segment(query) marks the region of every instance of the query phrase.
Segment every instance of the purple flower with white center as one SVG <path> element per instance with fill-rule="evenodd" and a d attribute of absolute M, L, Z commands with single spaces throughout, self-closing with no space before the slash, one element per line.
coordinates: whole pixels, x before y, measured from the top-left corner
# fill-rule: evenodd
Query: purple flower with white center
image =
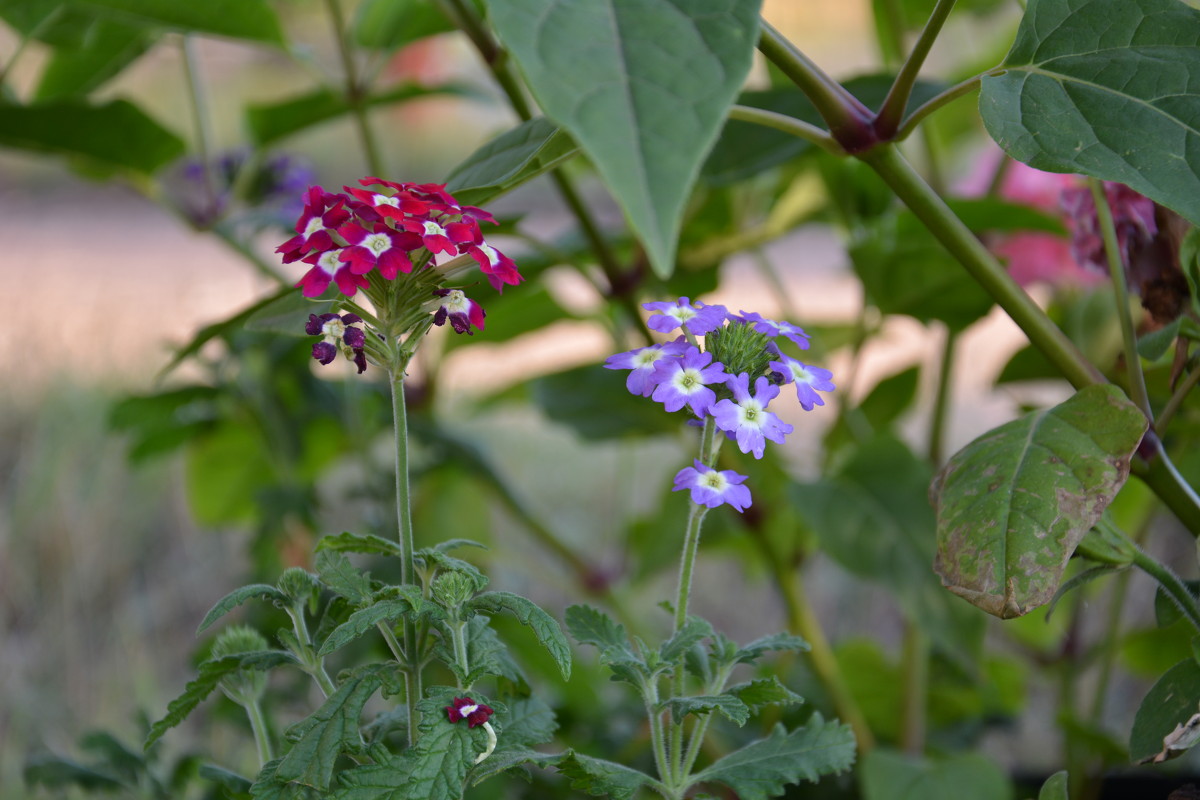
<path fill-rule="evenodd" d="M 740 512 L 751 505 L 751 496 L 747 487 L 740 485 L 748 478 L 731 470 L 719 471 L 708 467 L 698 460 L 694 460 L 694 466 L 682 469 L 675 477 L 673 491 L 690 490 L 691 500 L 698 504 L 713 508 L 727 503 Z"/>
<path fill-rule="evenodd" d="M 441 327 L 448 319 L 455 333 L 473 335 L 472 327 L 482 330 L 484 326 L 485 312 L 479 304 L 465 296 L 461 290 L 441 288 L 434 290 L 434 294 L 443 298 L 443 302 L 435 313 L 433 323 Z"/>
<path fill-rule="evenodd" d="M 799 401 L 804 410 L 811 411 L 816 406 L 824 406 L 824 401 L 816 391 L 832 391 L 836 388 L 832 380 L 832 372 L 823 368 L 806 364 L 787 356 L 781 356 L 781 360 L 769 362 L 769 366 L 783 376 L 784 382 L 795 384 Z"/>
<path fill-rule="evenodd" d="M 778 321 L 767 319 L 755 312 L 747 312 L 741 311 L 741 319 L 753 326 L 755 330 L 772 337 L 784 336 L 801 349 L 809 349 L 808 335 L 800 328 L 785 321 Z"/>
<path fill-rule="evenodd" d="M 320 315 L 311 314 L 304 330 L 310 335 L 321 335 L 325 339 L 313 345 L 312 354 L 313 358 L 323 365 L 331 363 L 340 351 L 357 366 L 359 375 L 365 371 L 367 364 L 364 352 L 365 334 L 363 330 L 352 325 L 362 322 L 361 318 L 351 312 L 340 316 L 334 312 Z"/>
<path fill-rule="evenodd" d="M 628 369 L 632 370 L 627 379 L 627 388 L 632 394 L 647 397 L 651 395 L 657 385 L 654 377 L 658 364 L 662 359 L 681 356 L 689 347 L 684 338 L 680 337 L 672 342 L 653 345 L 613 355 L 607 358 L 604 367 L 610 369 Z"/>
<path fill-rule="evenodd" d="M 782 444 L 786 435 L 792 432 L 793 426 L 782 421 L 773 413 L 766 410 L 767 404 L 779 394 L 779 388 L 766 377 L 757 378 L 754 385 L 754 394 L 749 393 L 749 373 L 742 373 L 727 380 L 726 384 L 734 394 L 735 400 L 724 399 L 716 403 L 710 410 L 716 425 L 719 429 L 735 436 L 740 450 L 744 453 L 753 452 L 754 457 L 759 459 L 763 457 L 766 439 Z"/>
<path fill-rule="evenodd" d="M 660 360 L 651 379 L 657 384 L 652 392 L 652 399 L 663 403 L 667 410 L 673 412 L 681 409 L 687 404 L 698 417 L 703 417 L 716 399 L 715 391 L 706 388 L 708 384 L 721 383 L 728 377 L 724 371 L 724 366 L 719 362 L 712 363 L 712 355 L 690 345 L 680 357 Z"/>
<path fill-rule="evenodd" d="M 721 327 L 725 322 L 728 312 L 724 306 L 716 305 L 708 305 L 698 302 L 693 306 L 687 297 L 682 297 L 676 302 L 665 301 L 644 303 L 643 308 L 657 312 L 649 318 L 647 324 L 650 329 L 666 334 L 682 326 L 685 330 L 695 335 L 701 335 Z"/>

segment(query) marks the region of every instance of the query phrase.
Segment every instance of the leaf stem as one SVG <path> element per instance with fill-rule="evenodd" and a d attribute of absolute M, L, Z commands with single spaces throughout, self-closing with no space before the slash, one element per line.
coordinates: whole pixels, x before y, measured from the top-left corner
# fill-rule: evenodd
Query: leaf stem
<path fill-rule="evenodd" d="M 1200 497 L 1174 466 L 1161 441 L 1154 431 L 1147 431 L 1138 450 L 1138 458 L 1132 459 L 1131 472 L 1140 478 L 1172 512 L 1194 536 L 1200 537 Z"/>
<path fill-rule="evenodd" d="M 875 130 L 882 140 L 891 140 L 897 132 L 911 96 L 920 71 L 929 52 L 955 4 L 956 0 L 938 0 L 930 17 L 896 77 L 875 120 Z"/>
<path fill-rule="evenodd" d="M 199 72 L 192 36 L 184 33 L 180 38 L 182 61 L 189 102 L 192 108 L 193 135 L 197 156 L 200 162 L 203 187 L 206 205 L 205 211 L 215 215 L 218 208 L 217 188 L 214 173 L 215 166 L 211 159 L 210 119 L 200 84 Z"/>
<path fill-rule="evenodd" d="M 734 104 L 730 109 L 729 118 L 778 130 L 809 142 L 834 155 L 845 155 L 845 151 L 829 133 L 820 127 L 784 114 L 754 107 Z"/>
<path fill-rule="evenodd" d="M 1165 431 L 1168 425 L 1186 398 L 1200 381 L 1200 369 L 1193 368 L 1175 390 L 1154 422 L 1154 428 L 1158 431 Z"/>
<path fill-rule="evenodd" d="M 921 629 L 918 622 L 905 619 L 902 649 L 903 682 L 900 741 L 901 748 L 909 755 L 920 756 L 924 753 L 926 737 L 927 707 L 929 694 L 929 669 L 930 649 L 928 637 Z"/>
<path fill-rule="evenodd" d="M 1143 375 L 1132 319 L 1129 308 L 1129 295 L 1122 255 L 1120 251 L 1111 208 L 1108 203 L 1103 184 L 1090 176 L 1087 180 L 1094 203 L 1101 232 L 1112 285 L 1117 314 L 1121 331 L 1128 389 L 1134 401 L 1149 420 L 1153 420 L 1153 413 Z"/>
<path fill-rule="evenodd" d="M 365 101 L 367 87 L 360 84 L 358 72 L 347 38 L 347 31 L 340 0 L 326 0 L 326 6 L 333 25 L 336 45 L 343 66 L 345 87 L 344 91 L 345 97 L 353 113 L 369 171 L 375 176 L 383 175 L 385 171 L 369 119 L 367 105 Z"/>
<path fill-rule="evenodd" d="M 255 740 L 260 763 L 260 767 L 273 759 L 273 752 L 264 715 L 260 704 L 257 700 L 243 705 L 247 713 Z"/>
<path fill-rule="evenodd" d="M 406 406 L 404 391 L 404 362 L 391 366 L 389 373 L 395 446 L 395 475 L 396 509 L 402 585 L 415 585 L 414 540 L 411 506 L 411 489 L 408 465 L 408 436 Z M 401 662 L 405 678 L 409 744 L 415 744 L 418 734 L 419 711 L 416 707 L 422 693 L 421 665 L 418 659 L 415 627 L 411 619 L 406 617 L 403 624 L 403 653 L 406 658 Z"/>
<path fill-rule="evenodd" d="M 888 144 L 859 155 L 861 159 L 875 170 L 930 231 L 1009 315 L 1033 343 L 1075 388 L 1106 382 L 1101 372 L 1086 359 L 1074 344 L 1012 279 L 996 259 L 907 162 L 894 145 Z"/>
<path fill-rule="evenodd" d="M 1200 632 L 1200 608 L 1195 597 L 1172 570 L 1146 553 L 1139 547 L 1134 547 L 1133 564 L 1144 571 L 1158 582 L 1195 629 Z"/>
<path fill-rule="evenodd" d="M 944 443 L 950 405 L 949 400 L 952 371 L 958 338 L 956 330 L 947 328 L 939 365 L 938 380 L 933 411 L 931 416 L 928 452 L 929 462 L 937 469 L 944 461 Z"/>
<path fill-rule="evenodd" d="M 959 83 L 943 91 L 918 107 L 904 120 L 891 138 L 894 142 L 906 139 L 926 117 L 958 98 L 973 91 L 979 87 L 982 77 L 989 73 L 982 73 Z"/>
<path fill-rule="evenodd" d="M 674 631 L 677 632 L 682 628 L 686 621 L 695 561 L 697 555 L 702 523 L 709 509 L 701 504 L 689 501 L 690 509 L 687 521 L 678 581 L 678 590 L 675 608 L 674 623 Z M 706 421 L 706 426 L 713 422 L 710 416 Z"/>

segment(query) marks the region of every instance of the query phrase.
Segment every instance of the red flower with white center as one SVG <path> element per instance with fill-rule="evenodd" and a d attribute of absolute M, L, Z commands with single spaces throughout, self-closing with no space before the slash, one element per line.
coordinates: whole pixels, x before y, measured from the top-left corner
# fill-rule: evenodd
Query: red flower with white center
<path fill-rule="evenodd" d="M 434 290 L 434 294 L 443 298 L 443 302 L 435 314 L 433 324 L 441 326 L 449 319 L 451 326 L 456 333 L 473 335 L 472 327 L 482 330 L 484 326 L 485 312 L 479 304 L 467 298 L 461 290 L 444 288 Z"/>
<path fill-rule="evenodd" d="M 377 265 L 383 278 L 394 280 L 399 272 L 410 273 L 413 266 L 407 251 L 420 248 L 421 244 L 419 237 L 392 229 L 384 221 L 373 223 L 370 230 L 354 222 L 349 222 L 339 228 L 338 233 L 349 243 L 339 257 L 341 261 L 348 263 L 352 272 L 357 275 L 364 275 Z"/>
<path fill-rule="evenodd" d="M 463 720 L 467 720 L 469 729 L 480 725 L 485 724 L 494 712 L 489 706 L 475 702 L 469 697 L 452 699 L 452 705 L 445 707 L 449 721 L 453 724 Z"/>
<path fill-rule="evenodd" d="M 325 192 L 319 185 L 308 189 L 304 210 L 295 227 L 297 235 L 276 248 L 276 252 L 283 254 L 282 263 L 289 263 L 299 260 L 307 253 L 314 250 L 319 252 L 331 249 L 335 246 L 330 233 L 349 219 L 351 213 L 344 207 L 345 197 Z"/>
<path fill-rule="evenodd" d="M 452 240 L 447 234 L 447 230 L 437 223 L 430 220 L 418 220 L 409 218 L 402 221 L 402 225 L 406 231 L 410 231 L 419 235 L 426 249 L 435 254 L 441 252 L 454 256 L 458 254 L 457 248 Z"/>
<path fill-rule="evenodd" d="M 498 291 L 502 291 L 503 284 L 516 285 L 523 279 L 512 259 L 485 243 L 468 247 L 467 253 L 478 262 L 482 271 L 487 277 L 492 286 Z"/>
<path fill-rule="evenodd" d="M 367 288 L 370 282 L 364 277 L 353 273 L 349 264 L 339 260 L 344 248 L 339 248 L 319 253 L 313 253 L 301 260 L 314 266 L 300 280 L 295 286 L 302 287 L 302 294 L 306 297 L 317 297 L 325 291 L 331 282 L 335 282 L 342 293 L 347 296 L 353 296 L 359 288 Z"/>
<path fill-rule="evenodd" d="M 407 215 L 426 215 L 429 210 L 429 204 L 414 197 L 408 191 L 400 191 L 393 195 L 348 187 L 343 188 L 364 204 L 372 211 L 381 218 L 389 218 L 399 222 L 405 219 Z M 357 211 L 366 218 L 370 220 L 370 213 L 363 215 L 363 210 L 360 206 Z"/>

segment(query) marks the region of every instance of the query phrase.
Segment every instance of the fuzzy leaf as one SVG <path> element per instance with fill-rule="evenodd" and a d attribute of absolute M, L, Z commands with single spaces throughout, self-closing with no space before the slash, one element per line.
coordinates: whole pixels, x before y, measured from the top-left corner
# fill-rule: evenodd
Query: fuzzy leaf
<path fill-rule="evenodd" d="M 726 689 L 726 693 L 737 698 L 750 708 L 751 713 L 756 713 L 763 707 L 767 705 L 795 705 L 803 703 L 803 698 L 782 685 L 777 677 L 773 676 L 768 678 L 761 678 L 731 686 Z"/>
<path fill-rule="evenodd" d="M 936 502 L 938 549 L 934 566 L 947 588 L 989 613 L 1004 618 L 1019 616 L 1053 598 L 1065 566 L 1082 537 L 1096 522 L 1129 475 L 1131 457 L 1147 426 L 1143 415 L 1116 386 L 1088 386 L 1058 406 L 1029 414 L 979 437 L 950 459 L 930 489 Z"/>
<path fill-rule="evenodd" d="M 277 782 L 293 782 L 325 791 L 330 787 L 335 762 L 342 752 L 359 752 L 364 745 L 359 729 L 359 722 L 364 705 L 385 682 L 385 673 L 395 670 L 395 664 L 374 664 L 349 678 L 312 714 L 289 729 L 286 735 L 295 742 L 279 763 L 275 775 Z"/>
<path fill-rule="evenodd" d="M 618 623 L 602 611 L 586 605 L 572 605 L 565 610 L 564 617 L 565 623 L 572 637 L 581 644 L 591 644 L 602 651 L 610 649 L 624 652 L 632 656 L 624 626 Z"/>
<path fill-rule="evenodd" d="M 413 557 L 419 566 L 436 567 L 441 570 L 456 571 L 467 575 L 472 581 L 476 592 L 481 591 L 488 585 L 489 579 L 474 565 L 462 559 L 446 555 L 443 549 L 435 548 L 425 548 L 416 552 Z"/>
<path fill-rule="evenodd" d="M 347 558 L 339 552 L 326 550 L 317 553 L 315 560 L 315 567 L 322 582 L 335 593 L 358 605 L 370 602 L 372 590 L 369 577 L 355 568 Z"/>
<path fill-rule="evenodd" d="M 572 656 L 569 642 L 555 619 L 527 598 L 507 592 L 496 592 L 482 593 L 467 602 L 466 607 L 481 612 L 491 614 L 506 612 L 515 616 L 517 620 L 531 629 L 539 641 L 555 661 L 565 681 L 570 677 Z"/>
<path fill-rule="evenodd" d="M 558 727 L 554 712 L 548 705 L 535 696 L 512 701 L 502 721 L 505 746 L 516 745 L 524 746 L 544 743 L 550 741 Z"/>
<path fill-rule="evenodd" d="M 706 714 L 716 711 L 740 727 L 749 719 L 750 709 L 738 698 L 728 694 L 704 695 L 672 698 L 659 704 L 659 710 L 669 710 L 675 723 L 681 723 L 687 714 Z"/>
<path fill-rule="evenodd" d="M 317 800 L 319 794 L 311 788 L 292 783 L 284 783 L 276 780 L 276 770 L 283 759 L 275 759 L 264 764 L 250 790 L 252 798 L 256 800 Z"/>
<path fill-rule="evenodd" d="M 487 546 L 475 540 L 463 538 L 451 538 L 438 543 L 431 549 L 437 552 L 446 553 L 452 550 L 467 547 L 488 550 Z"/>
<path fill-rule="evenodd" d="M 689 616 L 685 624 L 666 641 L 662 644 L 659 654 L 662 661 L 669 664 L 675 662 L 697 644 L 713 635 L 713 630 L 711 624 L 698 617 Z"/>
<path fill-rule="evenodd" d="M 676 240 L 685 204 L 705 157 L 717 138 L 729 108 L 748 74 L 758 36 L 758 0 L 506 0 L 487 3 L 497 32 L 519 64 L 535 97 L 548 116 L 563 126 L 594 163 L 645 246 L 656 273 L 665 278 L 674 271 Z"/>
<path fill-rule="evenodd" d="M 696 782 L 719 782 L 733 789 L 741 800 L 762 800 L 783 794 L 787 785 L 806 780 L 816 782 L 821 776 L 840 773 L 848 769 L 854 762 L 856 746 L 854 737 L 849 727 L 836 721 L 825 722 L 820 714 L 814 714 L 805 726 L 787 734 L 781 725 L 776 727 L 769 737 L 752 742 L 741 749 L 727 755 L 694 776 Z"/>
<path fill-rule="evenodd" d="M 500 195 L 558 166 L 576 155 L 579 150 L 568 134 L 545 118 L 539 117 L 524 122 L 480 147 L 450 173 L 447 180 L 447 188 L 461 204 L 483 205 Z"/>
<path fill-rule="evenodd" d="M 555 766 L 558 771 L 570 779 L 572 788 L 596 796 L 606 796 L 616 800 L 629 800 L 644 786 L 653 781 L 651 777 L 639 771 L 620 764 L 580 754 L 569 750 L 559 760 Z"/>
<path fill-rule="evenodd" d="M 272 650 L 235 654 L 201 663 L 198 669 L 200 675 L 186 685 L 183 693 L 169 703 L 166 716 L 153 724 L 147 736 L 144 747 L 148 749 L 169 729 L 179 724 L 210 694 L 215 690 L 223 677 L 241 669 L 268 670 L 278 665 L 296 663 L 296 659 L 291 653 Z"/>
<path fill-rule="evenodd" d="M 274 586 L 263 584 L 251 584 L 237 589 L 229 593 L 215 604 L 206 615 L 197 629 L 196 634 L 201 634 L 216 621 L 238 606 L 250 599 L 257 598 L 270 601 L 281 607 L 286 607 L 288 603 L 287 596 Z"/>
<path fill-rule="evenodd" d="M 809 644 L 802 638 L 788 633 L 778 633 L 759 638 L 743 646 L 735 652 L 732 663 L 753 663 L 767 652 L 785 651 L 798 652 L 806 652 L 811 649 Z"/>
<path fill-rule="evenodd" d="M 1200 224 L 1200 11 L 1178 0 L 1030 0 L 1001 73 L 982 78 L 980 109 L 986 129 L 1011 157 L 1049 172 L 1078 173 L 1124 184 Z"/>
<path fill-rule="evenodd" d="M 533 764 L 544 767 L 551 766 L 558 761 L 561 756 L 557 754 L 546 754 L 523 747 L 507 750 L 499 750 L 479 765 L 474 766 L 469 772 L 468 781 L 472 787 L 501 773 L 525 764 Z M 506 738 L 508 729 L 506 726 L 505 730 Z"/>
<path fill-rule="evenodd" d="M 401 555 L 401 549 L 397 543 L 373 534 L 357 534 L 349 532 L 344 532 L 335 536 L 331 535 L 322 537 L 315 548 L 316 552 L 328 551 L 386 555 L 397 556 Z"/>
<path fill-rule="evenodd" d="M 333 630 L 321 645 L 318 655 L 325 656 L 337 650 L 371 630 L 381 623 L 390 624 L 413 612 L 413 604 L 406 599 L 396 598 L 383 600 L 356 611 L 343 623 Z M 415 586 L 402 587 L 419 593 Z"/>

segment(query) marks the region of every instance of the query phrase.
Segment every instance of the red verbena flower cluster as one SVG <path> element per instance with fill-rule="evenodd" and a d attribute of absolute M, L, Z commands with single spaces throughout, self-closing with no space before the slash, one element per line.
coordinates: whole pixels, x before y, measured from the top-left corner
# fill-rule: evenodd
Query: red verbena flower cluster
<path fill-rule="evenodd" d="M 353 296 L 359 288 L 369 287 L 367 275 L 375 268 L 388 281 L 414 269 L 413 253 L 423 249 L 431 254 L 424 266 L 431 266 L 435 254 L 471 256 L 497 292 L 522 280 L 513 260 L 484 242 L 479 222 L 497 222 L 489 213 L 476 207 L 459 205 L 441 184 L 398 183 L 368 176 L 359 181 L 363 188 L 344 187 L 345 193 L 329 193 L 319 186 L 308 188 L 303 211 L 295 227 L 297 234 L 276 249 L 285 264 L 300 260 L 313 266 L 297 283 L 305 297 L 319 297 L 333 282 L 345 296 Z"/>

